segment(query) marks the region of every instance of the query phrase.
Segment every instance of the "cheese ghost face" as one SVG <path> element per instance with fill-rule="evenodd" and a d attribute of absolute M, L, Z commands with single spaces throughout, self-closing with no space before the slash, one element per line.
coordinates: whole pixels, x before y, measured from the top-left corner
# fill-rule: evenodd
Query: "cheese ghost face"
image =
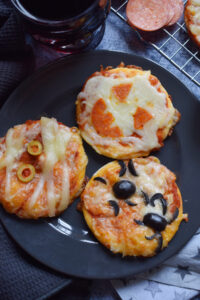
<path fill-rule="evenodd" d="M 0 140 L 0 202 L 8 212 L 13 213 L 23 218 L 28 218 L 51 217 L 59 214 L 68 207 L 75 197 L 80 194 L 85 176 L 85 170 L 87 163 L 87 158 L 84 152 L 81 139 L 76 128 L 69 128 L 61 123 L 59 123 L 53 118 L 48 118 L 42 117 L 40 121 L 28 121 L 24 124 L 15 126 L 14 128 L 9 129 L 5 137 Z"/>
<path fill-rule="evenodd" d="M 146 158 L 137 158 L 126 161 L 116 161 L 109 163 L 96 172 L 88 183 L 81 197 L 82 208 L 85 219 L 89 227 L 99 241 L 108 248 L 115 253 L 122 253 L 124 257 L 125 255 L 146 257 L 153 256 L 166 247 L 177 231 L 181 221 L 187 217 L 183 214 L 181 194 L 175 182 L 176 178 L 174 174 L 161 164 L 157 158 L 152 157 Z"/>
<path fill-rule="evenodd" d="M 108 68 L 95 73 L 86 81 L 82 90 L 79 94 L 77 100 L 77 120 L 82 137 L 99 153 L 109 157 L 121 159 L 127 159 L 132 157 L 147 156 L 153 149 L 158 149 L 163 145 L 163 141 L 171 132 L 174 125 L 178 122 L 180 115 L 177 110 L 173 107 L 171 100 L 167 92 L 156 77 L 152 75 L 150 71 L 144 71 L 135 67 L 125 67 L 122 65 L 115 69 Z"/>

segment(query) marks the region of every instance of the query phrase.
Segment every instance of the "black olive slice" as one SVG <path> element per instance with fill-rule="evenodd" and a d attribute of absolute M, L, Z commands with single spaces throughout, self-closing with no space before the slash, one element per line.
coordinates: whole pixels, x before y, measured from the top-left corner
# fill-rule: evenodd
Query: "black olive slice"
<path fill-rule="evenodd" d="M 143 219 L 143 223 L 147 226 L 157 231 L 159 231 L 159 232 L 164 230 L 167 225 L 167 223 L 166 219 L 157 214 L 153 213 L 149 213 L 145 215 Z"/>
<path fill-rule="evenodd" d="M 139 176 L 136 171 L 132 160 L 129 160 L 128 165 L 129 172 L 134 176 Z"/>
<path fill-rule="evenodd" d="M 113 191 L 115 196 L 120 199 L 126 199 L 130 197 L 135 193 L 136 189 L 136 187 L 133 182 L 132 182 L 128 180 L 123 180 L 116 182 L 113 186 Z"/>
<path fill-rule="evenodd" d="M 154 204 L 154 201 L 160 199 L 164 198 L 162 197 L 164 196 L 160 193 L 155 193 L 157 194 L 154 194 L 151 198 L 150 202 Z M 153 206 L 154 206 L 154 205 L 153 204 Z"/>
<path fill-rule="evenodd" d="M 128 204 L 130 206 L 134 206 L 138 205 L 134 203 L 127 199 L 125 200 L 126 204 Z"/>
<path fill-rule="evenodd" d="M 110 200 L 108 201 L 111 206 L 113 207 L 115 216 L 118 216 L 119 212 L 119 207 L 118 203 L 114 200 Z"/>
<path fill-rule="evenodd" d="M 155 253 L 158 254 L 162 249 L 163 241 L 162 234 L 160 232 L 156 232 L 156 233 L 149 237 L 145 236 L 146 239 L 149 240 L 153 240 L 155 237 L 158 241 L 158 245 L 155 250 Z"/>
<path fill-rule="evenodd" d="M 151 206 L 155 207 L 153 206 L 155 206 L 155 201 L 158 200 L 160 201 L 162 205 L 163 215 L 165 215 L 167 210 L 167 203 L 162 194 L 161 193 L 157 193 L 155 194 L 151 197 L 150 202 Z"/>
<path fill-rule="evenodd" d="M 174 212 L 172 217 L 171 220 L 168 221 L 168 224 L 170 224 L 178 217 L 179 213 L 179 209 L 177 207 L 175 211 L 176 212 Z"/>
<path fill-rule="evenodd" d="M 106 180 L 104 178 L 100 177 L 96 177 L 92 180 L 98 181 L 104 184 L 107 184 Z"/>
<path fill-rule="evenodd" d="M 158 241 L 158 245 L 156 249 L 155 250 L 156 255 L 157 254 L 162 250 L 163 242 L 163 238 L 161 233 L 157 233 Z"/>
<path fill-rule="evenodd" d="M 151 236 L 146 236 L 144 237 L 148 240 L 152 240 L 157 237 L 157 233 L 156 233 Z"/>
<path fill-rule="evenodd" d="M 134 219 L 134 222 L 139 225 L 142 225 L 143 227 L 144 223 L 140 220 Z"/>
<path fill-rule="evenodd" d="M 150 201 L 149 197 L 148 197 L 147 193 L 146 193 L 142 191 L 143 197 L 144 197 L 145 205 L 148 205 Z"/>
<path fill-rule="evenodd" d="M 119 160 L 118 162 L 121 168 L 119 175 L 119 177 L 122 177 L 126 172 L 126 165 L 123 160 Z"/>

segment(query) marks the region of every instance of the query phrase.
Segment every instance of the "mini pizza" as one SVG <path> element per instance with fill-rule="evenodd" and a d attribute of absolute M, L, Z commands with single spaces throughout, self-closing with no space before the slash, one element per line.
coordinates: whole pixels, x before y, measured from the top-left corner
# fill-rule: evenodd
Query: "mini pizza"
<path fill-rule="evenodd" d="M 59 214 L 66 209 L 76 196 L 80 194 L 85 176 L 85 171 L 87 163 L 87 158 L 84 151 L 79 133 L 77 127 L 69 128 L 61 123 L 59 123 L 53 118 L 42 117 L 39 121 L 28 121 L 24 124 L 15 126 L 14 128 L 9 129 L 5 137 L 1 138 L 0 143 L 0 202 L 9 213 L 13 213 L 22 218 L 32 218 L 36 219 L 40 217 L 52 217 Z"/>
<path fill-rule="evenodd" d="M 185 21 L 187 29 L 189 34 L 196 44 L 200 47 L 200 0 L 188 0 L 188 1 L 185 8 Z"/>
<path fill-rule="evenodd" d="M 89 227 L 97 239 L 105 246 L 115 253 L 120 253 L 124 256 L 137 256 L 150 257 L 156 254 L 166 247 L 177 231 L 182 220 L 187 219 L 187 215 L 183 214 L 182 201 L 181 195 L 176 183 L 176 176 L 164 166 L 159 161 L 156 157 L 150 157 L 146 158 L 137 158 L 125 161 L 114 161 L 107 164 L 97 171 L 90 180 L 81 196 L 81 207 L 86 221 Z"/>
<path fill-rule="evenodd" d="M 173 107 L 171 99 L 167 92 L 156 77 L 152 75 L 150 71 L 144 71 L 134 66 L 125 67 L 122 63 L 118 68 L 107 68 L 95 73 L 86 81 L 82 90 L 78 96 L 77 103 L 77 120 L 82 137 L 99 153 L 112 158 L 125 159 L 142 156 L 147 156 L 152 150 L 156 150 L 163 146 L 163 140 L 172 133 L 173 126 L 177 123 L 180 118 L 180 113 Z"/>

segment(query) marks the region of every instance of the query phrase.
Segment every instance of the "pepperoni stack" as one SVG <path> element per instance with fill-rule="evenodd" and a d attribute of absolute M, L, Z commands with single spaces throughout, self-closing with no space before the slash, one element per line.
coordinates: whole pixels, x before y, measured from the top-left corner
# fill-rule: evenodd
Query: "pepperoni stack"
<path fill-rule="evenodd" d="M 165 26 L 170 26 L 176 23 L 182 15 L 184 9 L 184 5 L 182 0 L 129 0 L 127 5 L 126 12 L 128 23 L 132 26 L 144 31 L 154 31 L 159 29 Z"/>

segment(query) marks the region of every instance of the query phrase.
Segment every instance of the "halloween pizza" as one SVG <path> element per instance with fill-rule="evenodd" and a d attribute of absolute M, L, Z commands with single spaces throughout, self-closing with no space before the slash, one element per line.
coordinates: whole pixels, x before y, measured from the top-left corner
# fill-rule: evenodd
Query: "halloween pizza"
<path fill-rule="evenodd" d="M 188 0 L 185 9 L 185 21 L 187 29 L 191 37 L 196 43 L 199 47 L 200 45 L 200 0 Z"/>
<path fill-rule="evenodd" d="M 151 257 L 166 247 L 177 231 L 182 220 L 187 219 L 187 215 L 183 214 L 182 201 L 181 194 L 176 184 L 176 176 L 169 170 L 165 166 L 161 164 L 157 158 L 152 156 L 147 158 L 134 158 L 136 159 L 114 161 L 107 164 L 97 171 L 90 180 L 81 196 L 81 205 L 84 217 L 89 227 L 97 239 L 105 246 L 115 253 L 122 253 L 122 255 Z"/>
<path fill-rule="evenodd" d="M 85 176 L 85 170 L 87 163 L 87 159 L 77 127 L 70 128 L 58 122 L 53 118 L 42 117 L 39 121 L 28 121 L 22 125 L 18 125 L 13 128 L 9 129 L 5 137 L 1 138 L 0 143 L 0 202 L 7 211 L 15 214 L 22 218 L 28 218 L 51 217 L 59 214 L 68 207 L 75 197 L 80 194 Z"/>
<path fill-rule="evenodd" d="M 77 108 L 77 120 L 82 137 L 99 153 L 112 158 L 123 159 L 127 159 L 135 157 L 146 156 L 153 150 L 156 150 L 163 146 L 163 142 L 166 137 L 171 134 L 173 128 L 180 118 L 180 113 L 174 108 L 170 97 L 156 76 L 152 75 L 150 71 L 146 71 L 134 66 L 128 66 L 126 67 L 122 64 L 116 68 L 110 68 L 102 69 L 89 77 L 85 83 L 82 90 L 79 94 L 76 102 Z"/>

